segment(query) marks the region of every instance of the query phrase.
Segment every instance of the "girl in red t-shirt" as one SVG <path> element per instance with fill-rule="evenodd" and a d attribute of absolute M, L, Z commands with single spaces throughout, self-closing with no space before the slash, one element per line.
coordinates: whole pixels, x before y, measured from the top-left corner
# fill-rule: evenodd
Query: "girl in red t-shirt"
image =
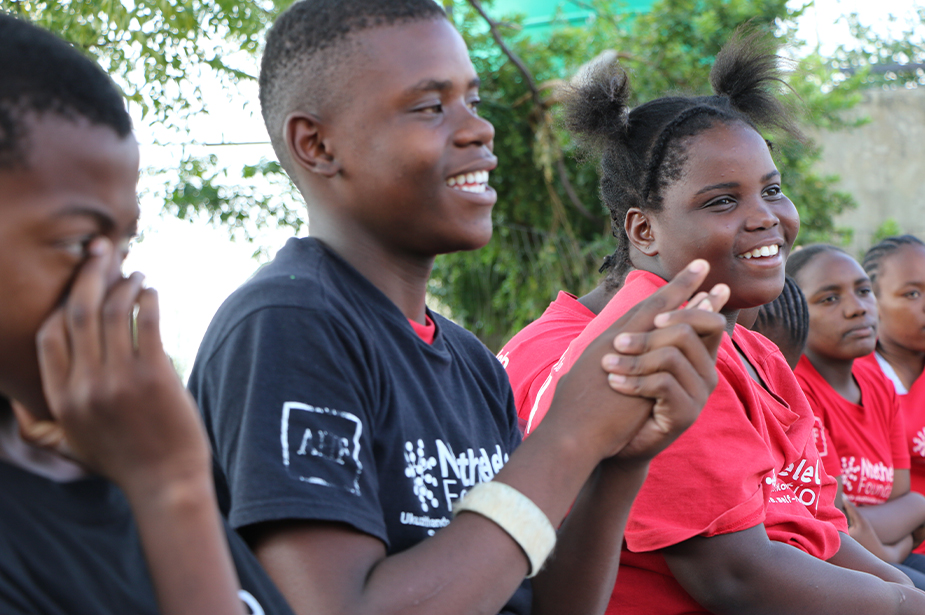
<path fill-rule="evenodd" d="M 876 353 L 863 360 L 879 367 L 893 383 L 900 402 L 906 427 L 907 444 L 911 459 L 911 489 L 925 495 L 925 377 L 922 372 L 925 368 L 925 243 L 911 235 L 904 235 L 885 239 L 868 250 L 863 260 L 863 266 L 872 281 L 872 287 L 879 306 L 879 327 Z M 925 551 L 924 545 L 917 548 L 917 552 Z"/>
<path fill-rule="evenodd" d="M 732 40 L 717 57 L 711 76 L 715 96 L 660 98 L 629 109 L 628 77 L 616 66 L 600 65 L 567 97 L 567 125 L 602 153 L 600 194 L 610 210 L 619 246 L 607 264 L 619 273 L 634 269 L 619 292 L 572 342 L 551 372 L 528 416 L 531 428 L 542 419 L 558 380 L 597 334 L 679 272 L 692 257 L 706 258 L 712 266 L 704 289 L 723 282 L 732 290 L 724 312 L 729 326 L 717 359 L 718 385 L 694 426 L 654 459 L 628 519 L 617 582 L 607 613 L 650 615 L 690 613 L 925 613 L 925 595 L 910 587 L 908 579 L 847 537 L 845 518 L 834 506 L 836 482 L 824 471 L 813 438 L 813 414 L 780 350 L 763 337 L 735 324 L 739 310 L 766 304 L 782 292 L 784 264 L 800 225 L 796 209 L 781 189 L 781 178 L 757 125 L 796 131 L 771 89 L 778 80 L 777 59 L 757 35 L 749 35 Z M 635 338 L 631 335 L 617 338 L 631 352 Z"/>
<path fill-rule="evenodd" d="M 925 558 L 912 552 L 914 531 L 925 523 L 925 497 L 909 490 L 909 455 L 905 441 L 905 425 L 893 387 L 877 366 L 854 360 L 872 354 L 876 344 L 877 305 L 868 276 L 852 257 L 835 246 L 817 244 L 800 250 L 787 261 L 787 272 L 797 281 L 807 298 L 810 322 L 806 348 L 795 373 L 818 420 L 822 423 L 827 440 L 816 442 L 823 457 L 834 456 L 840 459 L 843 496 L 848 501 L 847 512 L 854 519 L 861 515 L 850 533 L 884 561 L 905 566 L 904 570 L 921 590 L 925 588 Z M 862 534 L 868 524 L 874 533 Z"/>

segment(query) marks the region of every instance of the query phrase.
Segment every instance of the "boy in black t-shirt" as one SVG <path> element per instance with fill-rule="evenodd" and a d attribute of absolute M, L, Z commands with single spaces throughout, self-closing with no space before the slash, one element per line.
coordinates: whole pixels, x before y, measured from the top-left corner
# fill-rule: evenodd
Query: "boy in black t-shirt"
<path fill-rule="evenodd" d="M 473 336 L 425 307 L 425 287 L 436 254 L 479 248 L 489 240 L 495 193 L 486 180 L 497 162 L 492 153 L 493 127 L 476 113 L 479 83 L 461 38 L 434 0 L 309 0 L 295 4 L 277 20 L 268 38 L 260 79 L 263 112 L 276 153 L 307 202 L 312 237 L 290 241 L 274 260 L 223 304 L 205 337 L 190 380 L 230 494 L 230 523 L 242 531 L 297 613 L 602 613 L 613 585 L 626 516 L 652 457 L 693 421 L 715 382 L 714 359 L 724 322 L 716 313 L 728 288 L 690 302 L 707 309 L 673 311 L 702 285 L 707 267 L 701 260 L 595 342 L 557 389 L 554 405 L 540 428 L 520 447 L 510 386 L 500 365 Z M 560 525 L 556 554 L 543 565 Z M 612 354 L 617 333 L 630 332 L 617 338 L 623 357 Z M 530 589 L 523 576 L 540 572 Z"/>
<path fill-rule="evenodd" d="M 119 269 L 137 225 L 136 187 L 139 153 L 121 96 L 99 67 L 50 33 L 0 12 L 0 493 L 0 612 L 6 614 L 120 614 L 291 613 L 240 537 L 224 527 L 215 502 L 208 446 L 194 405 L 175 373 L 160 344 L 156 294 L 143 286 L 140 274 L 123 278 Z"/>

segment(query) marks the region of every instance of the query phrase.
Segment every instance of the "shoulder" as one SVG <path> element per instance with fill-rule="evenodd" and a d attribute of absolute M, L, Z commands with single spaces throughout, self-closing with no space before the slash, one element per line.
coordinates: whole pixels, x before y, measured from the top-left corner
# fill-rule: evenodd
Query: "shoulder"
<path fill-rule="evenodd" d="M 852 364 L 852 373 L 862 390 L 862 396 L 865 400 L 864 407 L 869 408 L 872 404 L 868 400 L 876 404 L 889 414 L 898 409 L 899 403 L 893 383 L 882 371 L 875 361 L 866 361 L 859 359 Z"/>
<path fill-rule="evenodd" d="M 353 331 L 348 337 L 364 337 L 357 330 L 357 323 L 363 323 L 366 310 L 381 300 L 378 291 L 356 271 L 320 243 L 310 238 L 293 238 L 281 249 L 273 260 L 262 268 L 249 280 L 230 295 L 217 311 L 202 341 L 196 363 L 210 360 L 223 346 L 229 338 L 242 331 L 249 331 L 248 336 L 268 343 L 278 337 L 303 340 L 323 332 L 325 337 Z"/>
<path fill-rule="evenodd" d="M 447 347 L 459 360 L 480 370 L 494 374 L 495 379 L 502 378 L 506 381 L 507 377 L 501 362 L 473 333 L 440 314 L 431 313 L 432 317 L 441 333 L 443 340 Z"/>

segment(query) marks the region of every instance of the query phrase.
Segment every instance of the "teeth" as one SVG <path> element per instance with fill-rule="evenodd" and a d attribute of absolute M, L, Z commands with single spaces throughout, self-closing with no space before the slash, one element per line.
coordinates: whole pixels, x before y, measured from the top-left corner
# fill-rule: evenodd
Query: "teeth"
<path fill-rule="evenodd" d="M 754 258 L 776 256 L 779 251 L 779 246 L 775 244 L 776 245 L 765 246 L 755 249 L 740 256 L 740 258 L 749 259 Z"/>
<path fill-rule="evenodd" d="M 446 180 L 446 185 L 450 187 L 455 187 L 464 191 L 471 192 L 484 192 L 488 181 L 489 175 L 489 171 L 475 171 L 454 176 Z"/>

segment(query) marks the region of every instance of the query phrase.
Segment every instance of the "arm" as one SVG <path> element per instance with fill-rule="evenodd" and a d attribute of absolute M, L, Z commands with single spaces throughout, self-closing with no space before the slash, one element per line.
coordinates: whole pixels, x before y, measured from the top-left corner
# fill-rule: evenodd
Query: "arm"
<path fill-rule="evenodd" d="M 342 524 L 308 521 L 263 523 L 251 529 L 248 537 L 262 563 L 296 610 L 302 613 L 443 613 L 497 612 L 519 585 L 527 571 L 527 559 L 517 544 L 493 522 L 474 513 L 463 513 L 433 537 L 390 557 L 381 541 Z M 672 353 L 664 372 L 626 380 L 634 389 L 647 392 L 653 399 L 622 396 L 610 388 L 601 368 L 603 357 L 611 351 L 614 338 L 619 331 L 644 331 L 652 329 L 656 314 L 676 308 L 702 283 L 706 270 L 686 271 L 593 342 L 558 385 L 553 406 L 543 424 L 515 452 L 493 480 L 508 483 L 533 501 L 556 527 L 560 524 L 599 461 L 621 451 L 640 431 L 660 431 L 664 446 L 695 419 L 712 386 L 690 366 L 703 363 L 698 357 L 691 361 L 683 351 L 691 347 L 713 360 L 698 333 L 718 343 L 724 324 L 718 315 L 705 312 L 692 316 L 706 323 L 704 331 L 686 325 L 670 329 L 686 332 L 682 352 Z M 605 569 L 591 596 L 571 594 L 568 599 L 582 598 L 586 604 L 605 605 L 616 571 L 618 552 L 607 548 Z M 627 509 L 636 491 L 594 489 L 594 483 L 581 498 Z M 557 563 L 569 560 L 572 530 L 563 527 L 562 558 L 554 560 L 544 577 L 555 583 Z M 638 485 L 640 476 L 631 471 L 623 478 L 612 477 L 617 483 Z M 698 384 L 690 391 L 684 388 L 692 373 Z M 539 594 L 534 608 L 541 612 L 545 599 Z M 607 535 L 612 544 L 620 545 L 620 535 Z M 600 485 L 610 482 L 602 468 Z M 608 516 L 611 511 L 598 511 L 598 517 Z M 675 377 L 679 364 L 684 371 Z"/>
<path fill-rule="evenodd" d="M 809 613 L 846 615 L 876 613 L 885 615 L 921 613 L 925 607 L 925 594 L 905 585 L 883 581 L 875 576 L 829 564 L 786 544 L 770 541 L 762 524 L 746 530 L 707 538 L 696 537 L 662 551 L 667 564 L 681 585 L 705 608 L 716 614 L 780 615 Z"/>
<path fill-rule="evenodd" d="M 912 550 L 912 536 L 908 535 L 900 541 L 891 545 L 882 544 L 873 527 L 869 522 L 849 500 L 843 499 L 842 505 L 849 522 L 849 535 L 858 543 L 878 558 L 889 563 L 902 563 Z"/>
<path fill-rule="evenodd" d="M 157 299 L 153 291 L 142 289 L 142 276 L 134 275 L 109 287 L 107 272 L 113 271 L 116 257 L 108 241 L 98 240 L 90 246 L 91 256 L 78 274 L 65 306 L 54 313 L 39 332 L 38 347 L 43 386 L 54 421 L 37 421 L 21 406 L 15 409 L 23 435 L 43 435 L 46 446 L 50 442 L 119 485 L 125 492 L 134 514 L 161 610 L 164 614 L 242 613 L 237 580 L 218 512 L 211 477 L 209 447 L 194 403 L 183 387 L 161 345 L 158 322 Z M 138 310 L 136 338 L 130 325 L 136 304 Z"/>
<path fill-rule="evenodd" d="M 894 483 L 890 498 L 887 502 L 877 505 L 858 507 L 859 511 L 874 529 L 882 542 L 889 544 L 897 543 L 925 524 L 925 496 L 910 491 L 910 478 L 908 469 L 896 469 L 894 473 Z"/>

